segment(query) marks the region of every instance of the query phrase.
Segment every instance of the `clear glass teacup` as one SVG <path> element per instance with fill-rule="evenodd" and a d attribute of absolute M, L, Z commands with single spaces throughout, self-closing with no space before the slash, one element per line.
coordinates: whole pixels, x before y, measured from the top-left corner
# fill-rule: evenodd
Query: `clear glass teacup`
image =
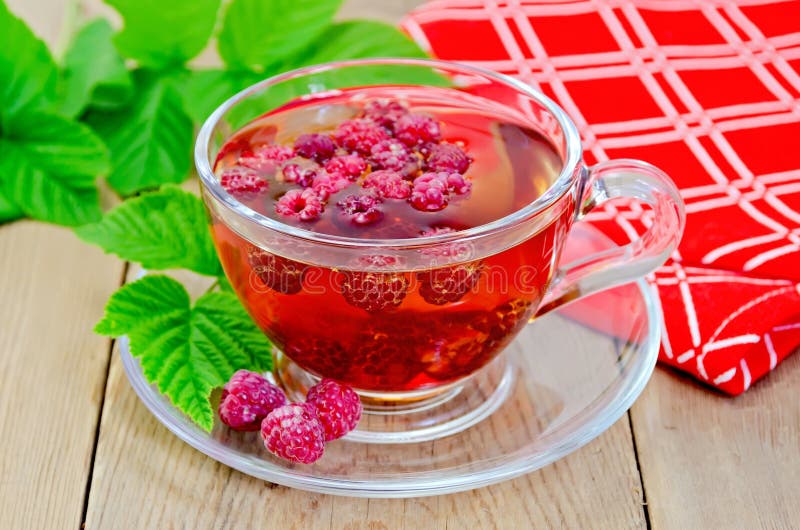
<path fill-rule="evenodd" d="M 439 406 L 500 354 L 525 324 L 533 318 L 574 299 L 642 277 L 663 263 L 678 243 L 684 226 L 684 208 L 675 185 L 657 168 L 636 160 L 607 161 L 590 167 L 583 163 L 580 139 L 574 124 L 554 102 L 518 80 L 470 66 L 431 60 L 367 59 L 311 66 L 273 77 L 244 90 L 221 105 L 201 128 L 194 156 L 212 223 L 212 233 L 228 279 L 256 323 L 281 352 L 277 376 L 290 392 L 298 393 L 319 378 L 330 377 L 352 386 L 364 399 L 367 412 L 414 411 L 420 424 L 435 422 L 420 412 Z M 400 238 L 389 228 L 382 237 L 355 237 L 306 229 L 303 225 L 285 223 L 230 195 L 219 182 L 217 166 L 240 128 L 299 105 L 310 107 L 306 122 L 293 123 L 299 133 L 320 127 L 321 120 L 349 101 L 357 102 L 372 94 L 397 98 L 438 116 L 481 115 L 494 140 L 473 150 L 471 219 L 481 220 L 473 225 Z M 600 204 L 620 196 L 635 199 L 653 208 L 653 221 L 642 237 L 628 245 L 586 255 L 565 266 L 557 266 L 572 226 Z M 469 412 L 460 409 L 444 415 L 443 423 Z M 517 174 L 524 169 L 526 194 Z M 514 140 L 523 129 L 528 140 Z"/>

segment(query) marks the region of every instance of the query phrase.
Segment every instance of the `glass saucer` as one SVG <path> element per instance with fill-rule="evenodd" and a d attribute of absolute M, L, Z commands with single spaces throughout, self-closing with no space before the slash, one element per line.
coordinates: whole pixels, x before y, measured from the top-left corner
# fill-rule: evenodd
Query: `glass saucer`
<path fill-rule="evenodd" d="M 598 436 L 624 414 L 643 389 L 655 366 L 659 347 L 661 315 L 657 300 L 642 280 L 584 298 L 549 313 L 529 324 L 503 353 L 475 377 L 496 377 L 498 384 L 480 398 L 492 403 L 480 420 L 470 424 L 460 432 L 443 437 L 412 442 L 374 443 L 357 433 L 327 445 L 323 458 L 313 465 L 292 464 L 272 456 L 263 447 L 258 433 L 233 433 L 219 423 L 211 433 L 203 432 L 145 380 L 138 360 L 130 355 L 125 340 L 120 350 L 125 371 L 135 391 L 154 415 L 174 434 L 208 456 L 242 472 L 275 483 L 316 492 L 363 497 L 410 497 L 442 494 L 471 489 L 503 481 L 540 468 L 572 452 Z M 570 234 L 571 242 L 577 235 L 579 245 L 606 246 L 605 238 L 583 228 Z"/>

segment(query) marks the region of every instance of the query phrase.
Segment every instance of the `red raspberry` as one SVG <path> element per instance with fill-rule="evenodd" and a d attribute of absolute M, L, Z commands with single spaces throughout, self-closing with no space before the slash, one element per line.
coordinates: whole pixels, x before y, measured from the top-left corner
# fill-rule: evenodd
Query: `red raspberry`
<path fill-rule="evenodd" d="M 452 242 L 447 244 L 421 249 L 422 254 L 432 257 L 432 259 L 443 258 L 454 258 L 459 257 L 466 258 L 471 257 L 473 251 L 471 242 Z M 433 236 L 443 234 L 452 233 L 457 231 L 450 227 L 435 227 L 428 230 L 422 231 L 420 235 L 423 237 Z"/>
<path fill-rule="evenodd" d="M 371 150 L 370 162 L 373 169 L 385 169 L 394 171 L 406 175 L 410 174 L 417 170 L 417 161 L 415 156 L 410 153 L 404 144 L 394 139 L 388 139 L 374 145 Z"/>
<path fill-rule="evenodd" d="M 269 413 L 261 424 L 261 434 L 266 448 L 275 455 L 290 461 L 307 464 L 313 463 L 323 455 L 324 447 L 324 429 L 313 408 L 307 404 L 291 403 L 278 408 Z"/>
<path fill-rule="evenodd" d="M 362 412 L 362 406 L 358 395 L 350 388 L 331 379 L 324 379 L 319 383 L 312 387 L 307 394 L 307 403 L 316 409 L 316 414 L 324 429 L 326 442 L 340 438 L 354 429 L 360 420 Z"/>
<path fill-rule="evenodd" d="M 314 190 L 310 189 L 300 190 L 294 189 L 286 192 L 275 204 L 275 210 L 278 214 L 289 217 L 295 217 L 302 221 L 313 221 L 319 219 L 324 209 L 321 198 Z"/>
<path fill-rule="evenodd" d="M 389 100 L 372 100 L 366 104 L 364 114 L 365 118 L 369 119 L 389 130 L 393 131 L 395 123 L 399 118 L 409 113 L 407 108 L 397 101 Z"/>
<path fill-rule="evenodd" d="M 259 374 L 245 370 L 238 370 L 224 386 L 219 407 L 219 416 L 223 423 L 238 431 L 253 431 L 258 430 L 262 420 L 273 410 L 285 404 L 286 398 L 282 390 L 268 381 Z"/>
<path fill-rule="evenodd" d="M 235 166 L 223 171 L 220 178 L 220 183 L 226 191 L 240 200 L 244 200 L 251 199 L 268 189 L 268 182 L 262 178 L 252 169 Z"/>
<path fill-rule="evenodd" d="M 364 181 L 363 188 L 371 188 L 375 189 L 379 196 L 384 198 L 401 199 L 408 198 L 411 193 L 411 185 L 399 174 L 390 170 L 379 170 L 369 174 Z"/>
<path fill-rule="evenodd" d="M 295 151 L 302 157 L 312 159 L 321 163 L 331 158 L 334 154 L 336 150 L 336 145 L 329 136 L 317 133 L 301 134 L 296 140 L 294 144 Z"/>
<path fill-rule="evenodd" d="M 334 194 L 346 188 L 351 185 L 351 181 L 346 177 L 340 175 L 324 172 L 317 175 L 313 181 L 312 188 L 319 196 L 323 200 L 327 200 L 329 196 Z"/>
<path fill-rule="evenodd" d="M 338 341 L 324 338 L 309 336 L 304 334 L 292 333 L 283 350 L 287 356 L 304 369 L 322 377 L 330 377 L 340 379 L 345 379 L 349 370 L 352 357 L 352 352 L 346 350 Z"/>
<path fill-rule="evenodd" d="M 387 324 L 394 326 L 390 329 L 372 328 L 364 330 L 354 346 L 354 350 L 350 352 L 352 368 L 347 377 L 362 388 L 373 390 L 397 390 L 414 378 L 421 370 L 418 348 L 424 348 L 427 343 L 426 337 L 419 335 L 419 322 L 416 327 L 407 327 L 393 320 Z"/>
<path fill-rule="evenodd" d="M 437 174 L 444 180 L 447 185 L 448 191 L 457 195 L 463 195 L 468 194 L 471 190 L 471 182 L 467 180 L 460 173 L 451 173 L 441 172 Z"/>
<path fill-rule="evenodd" d="M 336 204 L 342 210 L 342 214 L 348 218 L 354 223 L 360 225 L 367 225 L 378 221 L 383 218 L 383 213 L 378 207 L 382 202 L 380 198 L 370 195 L 349 195 Z"/>
<path fill-rule="evenodd" d="M 449 199 L 449 193 L 447 184 L 445 180 L 439 177 L 440 173 L 426 173 L 414 179 L 412 192 L 409 200 L 412 206 L 417 209 L 423 211 L 436 211 L 441 210 L 447 206 Z"/>
<path fill-rule="evenodd" d="M 246 151 L 241 155 L 238 163 L 242 165 L 258 171 L 266 172 L 270 172 L 274 171 L 277 165 L 295 156 L 294 150 L 290 146 L 272 145 L 267 145 L 258 148 L 254 151 Z"/>
<path fill-rule="evenodd" d="M 442 305 L 458 301 L 471 289 L 478 283 L 482 269 L 482 262 L 472 262 L 463 264 L 426 271 L 417 273 L 417 277 L 420 281 L 420 294 L 426 302 L 435 305 Z"/>
<path fill-rule="evenodd" d="M 467 171 L 471 163 L 470 157 L 457 145 L 444 143 L 435 145 L 431 147 L 429 157 L 426 163 L 426 170 L 434 172 L 463 173 Z"/>
<path fill-rule="evenodd" d="M 372 121 L 365 119 L 353 119 L 342 122 L 336 129 L 333 136 L 338 145 L 350 151 L 354 151 L 364 155 L 368 155 L 374 145 L 389 138 L 388 133 L 381 127 Z"/>
<path fill-rule="evenodd" d="M 316 170 L 302 167 L 298 164 L 294 163 L 289 163 L 284 166 L 282 170 L 283 175 L 286 182 L 295 183 L 305 188 L 307 188 L 311 186 L 317 174 Z"/>
<path fill-rule="evenodd" d="M 302 288 L 302 282 L 308 268 L 303 264 L 271 253 L 254 246 L 247 246 L 248 261 L 254 274 L 270 289 L 285 294 L 297 294 Z"/>
<path fill-rule="evenodd" d="M 395 137 L 409 147 L 424 144 L 431 142 L 439 142 L 441 139 L 441 132 L 439 124 L 435 119 L 429 116 L 418 114 L 408 114 L 399 118 L 395 125 Z"/>
<path fill-rule="evenodd" d="M 403 274 L 375 272 L 343 271 L 342 293 L 346 301 L 350 304 L 370 312 L 377 312 L 385 309 L 399 306 L 405 297 L 409 286 L 409 279 Z"/>
<path fill-rule="evenodd" d="M 354 180 L 362 174 L 366 169 L 366 161 L 358 155 L 354 154 L 342 155 L 331 158 L 324 166 L 325 171 L 330 174 L 342 176 Z"/>

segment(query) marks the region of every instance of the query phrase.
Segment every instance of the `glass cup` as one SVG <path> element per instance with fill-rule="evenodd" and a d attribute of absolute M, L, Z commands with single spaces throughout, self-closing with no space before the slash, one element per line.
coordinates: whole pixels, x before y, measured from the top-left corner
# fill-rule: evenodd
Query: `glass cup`
<path fill-rule="evenodd" d="M 224 102 L 202 126 L 194 153 L 215 242 L 228 279 L 254 320 L 279 350 L 275 376 L 292 397 L 300 398 L 308 386 L 327 376 L 353 386 L 362 398 L 368 418 L 353 436 L 376 441 L 398 441 L 405 432 L 409 441 L 446 435 L 475 423 L 488 414 L 511 375 L 498 356 L 529 320 L 579 297 L 640 278 L 660 266 L 677 246 L 684 226 L 684 207 L 675 185 L 661 170 L 637 160 L 612 160 L 589 166 L 583 162 L 581 143 L 575 125 L 553 101 L 519 80 L 471 66 L 432 60 L 402 59 L 364 59 L 311 66 L 266 79 Z M 509 214 L 465 230 L 408 239 L 360 239 L 309 231 L 266 217 L 236 200 L 221 186 L 213 168 L 224 145 L 240 127 L 293 101 L 319 101 L 353 87 L 388 87 L 397 92 L 430 93 L 429 105 L 446 104 L 448 99 L 489 109 L 504 121 L 532 129 L 548 139 L 563 164 L 536 199 Z M 587 213 L 614 198 L 636 199 L 652 208 L 652 221 L 643 235 L 631 244 L 587 253 L 565 265 L 558 265 L 568 236 Z M 442 285 L 463 284 L 466 277 L 469 290 L 452 297 Z"/>

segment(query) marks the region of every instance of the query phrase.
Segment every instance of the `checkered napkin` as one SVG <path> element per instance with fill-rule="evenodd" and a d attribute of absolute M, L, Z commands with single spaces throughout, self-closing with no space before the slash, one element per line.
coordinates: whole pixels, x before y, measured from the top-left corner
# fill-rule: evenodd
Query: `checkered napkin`
<path fill-rule="evenodd" d="M 661 298 L 666 322 L 659 359 L 731 395 L 741 394 L 800 345 L 800 27 L 800 1 L 646 0 L 585 0 L 559 1 L 441 0 L 428 3 L 408 16 L 402 26 L 417 42 L 438 58 L 468 63 L 518 77 L 556 100 L 576 122 L 583 139 L 587 164 L 622 157 L 644 159 L 662 168 L 676 181 L 687 204 L 688 220 L 683 241 L 671 260 L 648 279 Z M 593 223 L 618 243 L 630 242 L 652 220 L 634 203 L 615 203 L 589 216 Z"/>

